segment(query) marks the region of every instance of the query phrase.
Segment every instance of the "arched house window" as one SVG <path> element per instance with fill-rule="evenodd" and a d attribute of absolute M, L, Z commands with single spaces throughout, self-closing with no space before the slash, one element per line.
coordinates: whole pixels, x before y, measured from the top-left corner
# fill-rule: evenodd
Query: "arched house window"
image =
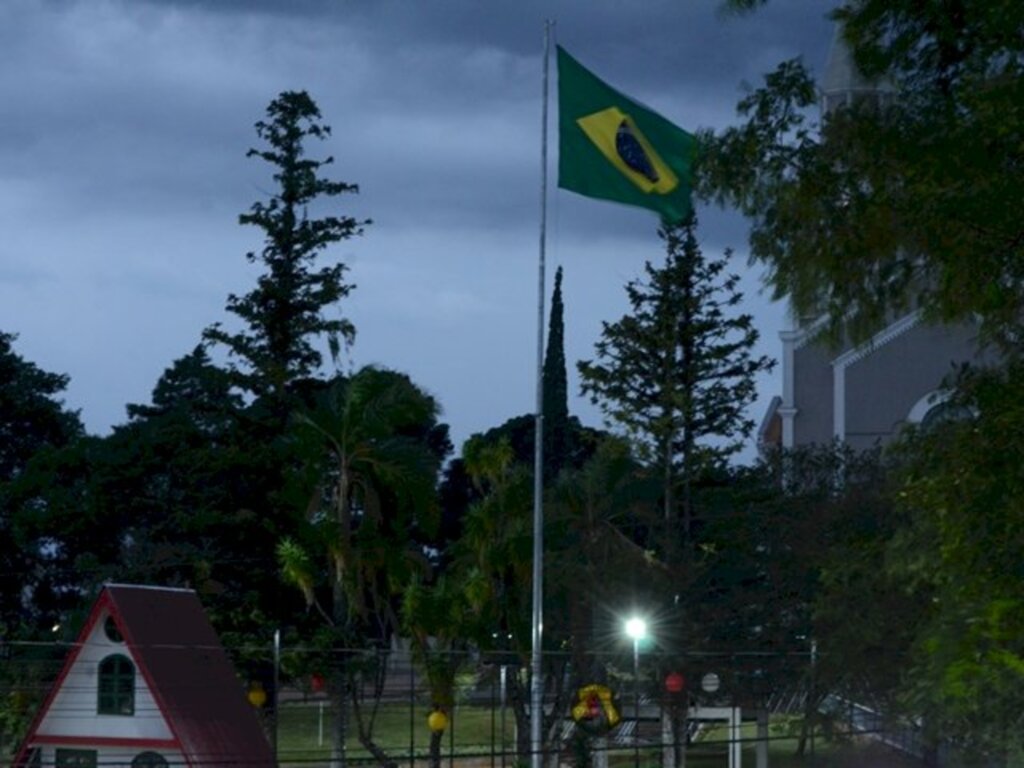
<path fill-rule="evenodd" d="M 99 663 L 98 674 L 98 699 L 97 710 L 98 714 L 130 716 L 134 715 L 135 667 L 125 655 L 115 654 L 106 657 Z"/>

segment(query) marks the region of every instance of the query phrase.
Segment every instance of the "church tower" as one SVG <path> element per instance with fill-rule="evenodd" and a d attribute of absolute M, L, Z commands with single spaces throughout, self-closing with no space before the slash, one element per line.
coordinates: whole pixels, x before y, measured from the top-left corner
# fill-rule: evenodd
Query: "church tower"
<path fill-rule="evenodd" d="M 892 99 L 895 91 L 890 83 L 869 81 L 857 68 L 851 51 L 844 38 L 841 26 L 837 24 L 820 84 L 820 106 L 823 117 L 841 107 L 849 107 L 866 102 L 872 102 L 881 105 Z"/>
<path fill-rule="evenodd" d="M 826 318 L 792 318 L 793 328 L 780 333 L 782 344 L 782 395 L 773 399 L 759 431 L 760 446 L 790 448 L 814 443 L 825 444 L 840 440 L 858 451 L 891 441 L 905 425 L 930 420 L 950 395 L 942 385 L 958 364 L 978 359 L 977 329 L 972 326 L 942 326 L 925 323 L 919 309 L 894 318 L 866 342 L 831 347 L 818 337 Z M 870 103 L 882 106 L 897 95 L 891 84 L 868 81 L 858 70 L 841 28 L 837 26 L 820 84 L 820 104 L 823 121 L 833 110 Z"/>

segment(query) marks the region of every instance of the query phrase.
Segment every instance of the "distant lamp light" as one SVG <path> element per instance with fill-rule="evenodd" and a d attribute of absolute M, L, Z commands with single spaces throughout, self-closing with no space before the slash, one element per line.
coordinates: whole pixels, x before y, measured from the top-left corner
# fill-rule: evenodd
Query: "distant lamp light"
<path fill-rule="evenodd" d="M 61 628 L 61 624 L 59 623 L 55 623 L 51 628 L 51 633 L 55 633 L 59 632 Z"/>
<path fill-rule="evenodd" d="M 647 633 L 647 625 L 645 619 L 638 617 L 630 617 L 625 623 L 625 630 L 627 635 L 636 642 L 645 638 Z"/>

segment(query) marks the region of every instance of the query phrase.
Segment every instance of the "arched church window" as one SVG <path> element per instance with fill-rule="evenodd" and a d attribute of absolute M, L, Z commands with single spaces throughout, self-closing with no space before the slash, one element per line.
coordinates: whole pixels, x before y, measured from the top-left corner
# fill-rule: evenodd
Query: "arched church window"
<path fill-rule="evenodd" d="M 926 431 L 934 429 L 940 425 L 957 421 L 962 421 L 972 418 L 973 414 L 969 408 L 961 404 L 949 400 L 937 404 L 928 411 L 921 420 L 920 425 L 921 430 Z"/>
<path fill-rule="evenodd" d="M 920 398 L 908 413 L 907 422 L 918 425 L 920 430 L 927 431 L 935 428 L 941 424 L 970 419 L 975 415 L 971 408 L 953 399 L 953 391 L 943 389 L 933 391 Z"/>

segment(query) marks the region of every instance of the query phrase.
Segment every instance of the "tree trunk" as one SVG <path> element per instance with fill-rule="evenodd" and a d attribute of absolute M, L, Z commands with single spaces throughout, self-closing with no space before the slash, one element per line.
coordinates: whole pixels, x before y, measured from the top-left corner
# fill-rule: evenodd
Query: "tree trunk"
<path fill-rule="evenodd" d="M 397 763 L 376 742 L 374 738 L 374 730 L 387 672 L 387 652 L 378 650 L 376 662 L 373 666 L 373 674 L 372 703 L 367 717 L 364 712 L 365 708 L 362 696 L 362 685 L 358 686 L 353 683 L 350 691 L 353 715 L 357 727 L 359 742 L 374 758 L 382 768 L 397 768 Z"/>
<path fill-rule="evenodd" d="M 508 677 L 508 693 L 509 699 L 516 723 L 516 749 L 517 759 L 525 764 L 529 764 L 532 750 L 529 714 L 527 710 L 527 695 L 520 674 L 521 668 L 511 666 Z"/>
<path fill-rule="evenodd" d="M 365 738 L 361 732 L 360 737 L 360 742 L 364 748 L 368 751 L 382 768 L 398 768 L 396 761 L 392 758 L 371 738 Z"/>
<path fill-rule="evenodd" d="M 331 768 L 347 768 L 346 747 L 347 729 L 346 706 L 348 690 L 348 671 L 345 666 L 347 650 L 339 638 L 335 637 L 332 641 L 328 687 L 328 700 L 331 712 L 332 733 L 331 738 Z M 331 623 L 336 630 L 347 625 L 347 602 L 337 574 L 332 574 L 334 578 L 331 587 Z"/>
<path fill-rule="evenodd" d="M 334 660 L 330 683 L 328 687 L 328 697 L 331 714 L 332 729 L 331 738 L 331 768 L 346 768 L 346 750 L 345 745 L 347 724 L 346 719 L 346 677 L 342 657 Z"/>
<path fill-rule="evenodd" d="M 429 746 L 429 763 L 431 768 L 441 768 L 441 747 L 444 734 L 444 730 L 436 731 L 431 731 Z"/>

